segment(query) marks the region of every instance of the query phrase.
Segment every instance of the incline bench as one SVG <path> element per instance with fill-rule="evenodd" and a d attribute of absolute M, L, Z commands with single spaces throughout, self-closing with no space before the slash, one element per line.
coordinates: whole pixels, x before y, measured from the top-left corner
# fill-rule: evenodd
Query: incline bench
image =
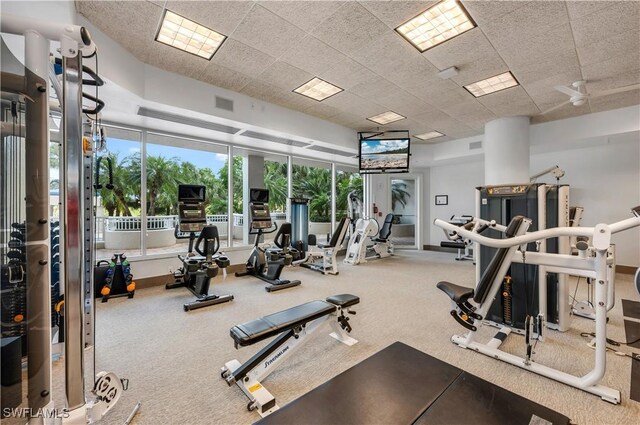
<path fill-rule="evenodd" d="M 358 342 L 347 334 L 352 330 L 348 318 L 344 314 L 345 309 L 349 314 L 356 314 L 348 308 L 360 302 L 359 297 L 349 294 L 329 296 L 325 301 L 319 300 L 310 302 L 232 327 L 230 333 L 236 348 L 240 346 L 248 346 L 272 337 L 278 337 L 243 364 L 234 359 L 226 363 L 222 370 L 221 375 L 229 385 L 236 383 L 249 399 L 247 410 L 257 410 L 262 417 L 266 416 L 279 408 L 274 396 L 260 383 L 272 372 L 312 333 L 326 323 L 330 323 L 334 331 L 330 335 L 339 341 L 350 346 Z"/>

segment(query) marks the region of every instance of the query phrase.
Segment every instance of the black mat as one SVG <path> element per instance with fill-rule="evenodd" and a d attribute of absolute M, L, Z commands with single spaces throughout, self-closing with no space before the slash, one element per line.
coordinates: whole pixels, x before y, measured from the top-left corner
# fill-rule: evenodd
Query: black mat
<path fill-rule="evenodd" d="M 626 339 L 626 341 L 634 341 L 639 340 L 633 344 L 629 344 L 629 347 L 640 348 L 640 322 L 631 321 L 627 320 L 624 320 Z"/>
<path fill-rule="evenodd" d="M 632 400 L 640 402 L 640 353 L 633 353 L 634 358 L 632 360 L 631 375 L 630 398 Z"/>
<path fill-rule="evenodd" d="M 623 315 L 630 318 L 640 319 L 640 302 L 630 300 L 622 299 Z"/>
<path fill-rule="evenodd" d="M 465 425 L 488 425 L 519 424 L 526 425 L 569 424 L 569 418 L 552 410 L 468 373 L 464 371 L 435 403 L 414 423 L 417 425 L 448 424 Z"/>
<path fill-rule="evenodd" d="M 402 343 L 396 342 L 278 410 L 257 423 L 262 424 L 290 424 L 321 425 L 338 424 L 342 425 L 411 424 L 425 411 L 460 374 L 461 370 Z"/>
<path fill-rule="evenodd" d="M 402 343 L 396 342 L 258 422 L 260 424 L 348 424 L 369 425 L 386 424 L 506 424 L 547 424 L 569 424 L 569 418 L 474 376 Z M 537 423 L 531 419 L 542 418 Z"/>

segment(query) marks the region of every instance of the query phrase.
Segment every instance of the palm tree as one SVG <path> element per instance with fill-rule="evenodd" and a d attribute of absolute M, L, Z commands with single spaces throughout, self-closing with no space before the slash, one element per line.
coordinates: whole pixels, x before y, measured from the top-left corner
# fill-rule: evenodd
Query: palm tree
<path fill-rule="evenodd" d="M 233 173 L 233 212 L 241 214 L 243 211 L 243 170 L 242 172 L 243 161 L 241 156 L 234 156 L 232 161 Z M 228 158 L 225 164 L 219 171 L 218 174 L 222 187 L 227 188 L 228 186 L 228 173 L 229 161 Z M 225 196 L 228 197 L 225 191 Z"/>
<path fill-rule="evenodd" d="M 162 156 L 148 156 L 146 165 L 147 175 L 148 207 L 147 215 L 152 216 L 156 215 L 156 209 L 159 201 L 166 209 L 167 202 L 170 202 L 174 199 L 169 195 L 165 195 L 167 191 L 172 194 L 175 190 L 176 195 L 175 200 L 177 204 L 177 180 L 180 161 L 175 157 L 168 159 Z"/>
<path fill-rule="evenodd" d="M 136 206 L 136 194 L 139 198 L 140 188 L 140 173 L 139 154 L 127 157 L 119 161 L 117 152 L 110 152 L 105 155 L 112 160 L 113 189 L 108 189 L 104 186 L 99 191 L 103 206 L 107 211 L 109 216 L 115 216 L 117 215 L 128 216 L 132 215 L 130 207 Z M 101 183 L 105 184 L 108 177 L 108 164 L 106 160 L 101 160 L 100 165 Z"/>
<path fill-rule="evenodd" d="M 336 177 L 336 219 L 338 220 L 347 215 L 348 211 L 348 194 L 355 191 L 358 197 L 362 200 L 363 192 L 363 180 L 360 174 L 341 171 L 338 171 Z"/>
<path fill-rule="evenodd" d="M 391 186 L 392 198 L 392 211 L 396 209 L 396 204 L 399 203 L 404 207 L 405 207 L 409 198 L 411 198 L 411 194 L 407 191 L 406 192 L 407 185 L 404 181 L 400 180 L 392 180 Z"/>
<path fill-rule="evenodd" d="M 285 210 L 287 203 L 288 191 L 287 182 L 287 164 L 269 161 L 265 161 L 264 180 L 265 187 L 269 192 L 269 207 L 272 212 L 279 211 L 281 212 Z"/>
<path fill-rule="evenodd" d="M 301 170 L 301 174 L 306 176 L 302 179 L 294 175 L 294 182 L 298 182 L 298 191 L 302 196 L 310 199 L 309 207 L 310 213 L 310 220 L 316 222 L 330 222 L 331 208 L 331 174 L 329 170 L 323 168 L 311 167 L 303 167 L 307 170 Z"/>

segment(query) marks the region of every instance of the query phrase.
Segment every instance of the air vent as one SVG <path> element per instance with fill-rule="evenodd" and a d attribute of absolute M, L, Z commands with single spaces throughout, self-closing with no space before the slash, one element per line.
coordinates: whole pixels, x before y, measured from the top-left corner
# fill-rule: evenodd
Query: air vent
<path fill-rule="evenodd" d="M 474 150 L 483 148 L 482 147 L 482 142 L 480 141 L 475 141 L 477 142 L 473 142 L 469 143 L 469 150 Z"/>
<path fill-rule="evenodd" d="M 308 150 L 312 150 L 317 151 L 328 153 L 341 156 L 351 157 L 355 156 L 353 152 L 348 152 L 340 150 L 337 149 L 314 145 L 309 147 Z"/>
<path fill-rule="evenodd" d="M 160 111 L 144 107 L 139 107 L 138 111 L 138 115 L 168 121 L 207 129 L 230 134 L 235 134 L 237 133 L 242 129 L 234 127 L 184 116 Z"/>
<path fill-rule="evenodd" d="M 275 136 L 263 133 L 248 130 L 244 132 L 243 131 L 242 136 L 244 136 L 256 139 L 264 140 L 276 143 L 283 144 L 291 146 L 300 147 L 308 146 L 310 143 L 303 142 L 282 137 Z"/>
<path fill-rule="evenodd" d="M 233 100 L 217 96 L 215 96 L 215 107 L 221 109 L 228 111 L 233 112 L 234 108 L 234 104 Z"/>

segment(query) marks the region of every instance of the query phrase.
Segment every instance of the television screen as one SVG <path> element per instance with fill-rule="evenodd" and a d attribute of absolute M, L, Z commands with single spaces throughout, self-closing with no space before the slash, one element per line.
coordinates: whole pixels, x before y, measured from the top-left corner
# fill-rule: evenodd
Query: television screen
<path fill-rule="evenodd" d="M 250 202 L 261 203 L 268 203 L 269 201 L 269 192 L 267 189 L 251 188 L 250 191 Z"/>
<path fill-rule="evenodd" d="M 398 139 L 388 139 L 384 140 L 378 139 L 362 139 L 360 142 L 360 173 L 391 172 L 409 172 L 410 139 L 406 138 L 400 138 Z"/>
<path fill-rule="evenodd" d="M 181 202 L 205 202 L 205 186 L 197 185 L 179 185 L 178 190 L 178 200 Z"/>

